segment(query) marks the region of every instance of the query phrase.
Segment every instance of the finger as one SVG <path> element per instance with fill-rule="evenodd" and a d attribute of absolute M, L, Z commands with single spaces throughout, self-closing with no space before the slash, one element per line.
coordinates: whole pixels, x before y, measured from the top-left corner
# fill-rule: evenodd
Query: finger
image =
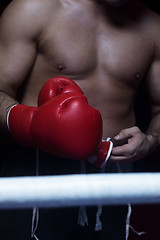
<path fill-rule="evenodd" d="M 117 162 L 126 163 L 134 161 L 134 157 L 119 156 L 113 156 L 111 155 L 109 159 L 109 161 L 113 162 Z"/>
<path fill-rule="evenodd" d="M 112 155 L 115 156 L 129 156 L 134 154 L 134 149 L 133 145 L 129 144 L 123 144 L 125 145 L 113 147 L 112 151 Z"/>
<path fill-rule="evenodd" d="M 115 140 L 119 140 L 123 139 L 127 138 L 125 139 L 132 137 L 135 133 L 139 132 L 139 128 L 137 127 L 130 127 L 132 128 L 127 128 L 120 131 L 119 134 L 114 137 Z"/>
<path fill-rule="evenodd" d="M 114 147 L 123 145 L 128 143 L 129 138 L 127 137 L 128 138 L 118 139 L 118 140 L 113 138 L 112 140 Z"/>

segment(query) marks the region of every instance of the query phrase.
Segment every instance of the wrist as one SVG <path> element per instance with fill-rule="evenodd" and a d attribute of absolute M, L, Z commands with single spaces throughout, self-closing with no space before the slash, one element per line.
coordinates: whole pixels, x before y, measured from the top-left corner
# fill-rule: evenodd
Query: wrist
<path fill-rule="evenodd" d="M 151 153 L 156 152 L 159 148 L 159 142 L 158 135 L 156 134 L 146 134 L 147 140 L 148 140 L 149 148 L 149 153 Z"/>

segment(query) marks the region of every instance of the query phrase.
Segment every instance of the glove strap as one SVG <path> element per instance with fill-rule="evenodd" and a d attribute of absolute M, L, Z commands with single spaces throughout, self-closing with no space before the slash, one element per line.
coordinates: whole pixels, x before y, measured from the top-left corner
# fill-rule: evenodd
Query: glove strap
<path fill-rule="evenodd" d="M 146 232 L 139 232 L 134 229 L 130 224 L 130 222 L 132 211 L 132 207 L 130 203 L 127 204 L 128 208 L 126 219 L 126 231 L 125 240 L 128 240 L 129 236 L 129 232 L 130 230 L 139 236 L 146 234 Z M 122 173 L 122 171 L 119 163 L 116 163 L 117 168 L 118 172 L 118 173 Z"/>
<path fill-rule="evenodd" d="M 39 208 L 35 207 L 33 209 L 32 217 L 32 221 L 31 234 L 31 238 L 35 238 L 35 240 L 39 240 L 36 235 L 36 231 L 38 227 L 39 217 Z M 37 147 L 36 152 L 36 176 L 40 175 L 39 174 L 39 150 Z"/>
<path fill-rule="evenodd" d="M 88 226 L 88 219 L 87 215 L 86 208 L 85 206 L 80 206 L 79 209 L 78 220 L 78 224 L 83 227 L 86 225 Z M 85 162 L 84 160 L 81 160 L 81 174 L 85 174 L 86 173 L 86 169 Z"/>
<path fill-rule="evenodd" d="M 111 138 L 108 137 L 106 140 L 102 140 L 102 142 L 109 142 L 110 146 L 109 144 L 109 148 L 106 157 L 105 155 L 105 159 L 102 160 L 104 161 L 100 163 L 99 160 L 97 163 L 98 157 L 96 154 L 94 154 L 88 158 L 88 161 L 92 164 L 93 164 L 98 167 L 103 168 L 104 168 L 107 163 L 108 160 L 111 154 L 113 146 L 113 141 L 112 143 Z"/>
<path fill-rule="evenodd" d="M 101 231 L 102 229 L 102 223 L 100 219 L 102 212 L 102 206 L 98 206 L 98 208 L 96 214 L 96 220 L 95 229 L 93 230 L 97 231 Z"/>

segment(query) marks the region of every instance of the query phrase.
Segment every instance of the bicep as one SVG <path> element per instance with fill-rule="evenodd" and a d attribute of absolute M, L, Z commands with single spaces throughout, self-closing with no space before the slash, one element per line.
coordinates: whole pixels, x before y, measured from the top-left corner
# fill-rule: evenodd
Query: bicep
<path fill-rule="evenodd" d="M 12 96 L 16 90 L 22 83 L 25 79 L 29 72 L 34 62 L 35 56 L 35 51 L 34 46 L 32 46 L 32 44 L 16 41 L 18 42 L 10 44 L 10 46 L 7 45 L 7 48 L 1 47 L 1 44 L 0 47 L 0 76 L 0 89 L 4 91 L 8 90 Z"/>
<path fill-rule="evenodd" d="M 160 111 L 160 57 L 159 57 L 155 59 L 150 67 L 150 69 L 148 73 L 147 80 L 147 86 L 150 99 L 151 103 L 151 107 L 152 113 L 153 115 L 159 113 Z"/>
<path fill-rule="evenodd" d="M 34 32 L 32 27 L 29 28 L 28 24 L 24 18 L 21 14 L 15 14 L 13 9 L 9 9 L 4 15 L 1 20 L 0 25 L 0 90 L 4 91 L 13 96 L 15 96 L 16 92 L 18 88 L 23 82 L 29 73 L 33 65 L 36 58 L 36 42 Z M 9 19 L 9 14 L 13 14 L 11 16 Z"/>

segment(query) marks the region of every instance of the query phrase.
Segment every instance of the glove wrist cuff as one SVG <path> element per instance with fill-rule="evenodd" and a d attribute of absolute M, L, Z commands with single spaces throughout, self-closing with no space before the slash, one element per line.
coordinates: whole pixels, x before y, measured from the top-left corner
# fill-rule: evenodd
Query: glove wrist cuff
<path fill-rule="evenodd" d="M 18 105 L 19 104 L 15 104 L 13 105 L 12 105 L 8 111 L 7 116 L 7 127 L 10 133 L 9 119 L 9 116 L 11 111 L 14 107 Z"/>

